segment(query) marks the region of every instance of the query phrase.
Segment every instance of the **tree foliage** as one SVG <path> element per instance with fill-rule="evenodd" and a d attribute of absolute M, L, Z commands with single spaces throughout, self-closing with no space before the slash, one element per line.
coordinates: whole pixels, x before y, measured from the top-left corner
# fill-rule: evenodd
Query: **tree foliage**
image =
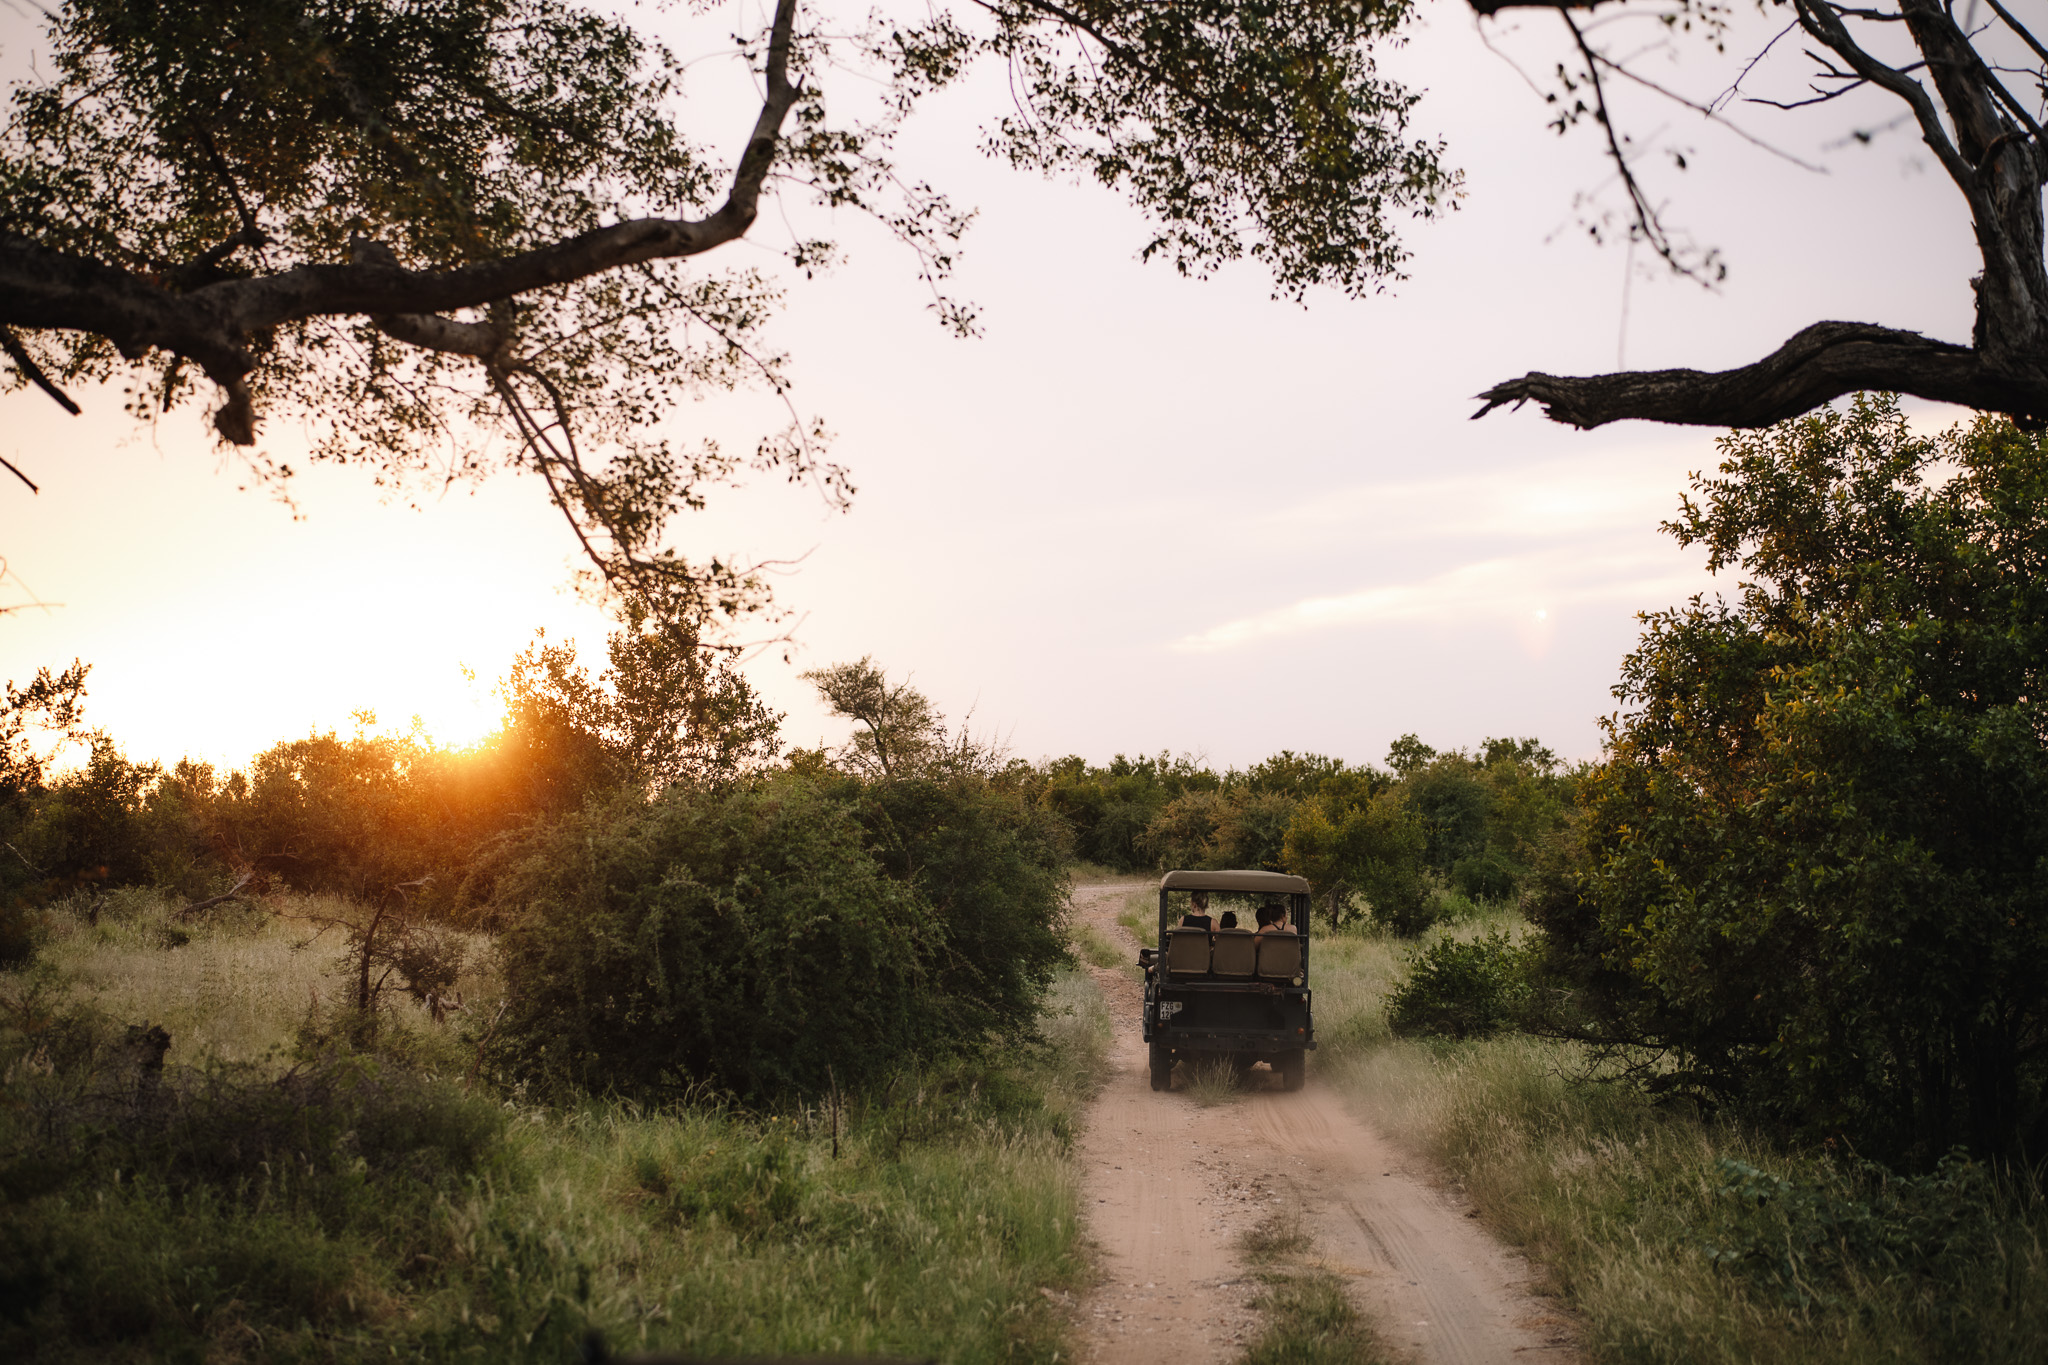
<path fill-rule="evenodd" d="M 1813 1136 L 1845 1136 L 1866 1154 L 1927 1166 L 1955 1144 L 1992 1156 L 2040 1155 L 2048 1141 L 2048 737 L 2041 666 L 2048 657 L 2048 443 L 1989 416 L 1933 440 L 1914 436 L 1892 398 L 1861 398 L 1765 432 L 1724 438 L 1720 477 L 1698 479 L 1670 533 L 1745 576 L 1738 596 L 1652 614 L 1615 690 L 1627 710 L 1610 723 L 1610 754 L 1583 786 L 1583 834 L 1531 907 L 1547 934 L 1546 972 L 1568 992 L 1552 1028 L 1665 1061 L 1648 1072 L 1651 1085 L 1732 1104 Z"/>
<path fill-rule="evenodd" d="M 501 1060 L 508 1073 L 550 1087 L 660 1096 L 701 1082 L 754 1099 L 860 1083 L 902 1059 L 943 1047 L 943 1026 L 925 989 L 943 937 L 935 910 L 910 884 L 887 877 L 870 856 L 851 807 L 800 781 L 712 794 L 677 791 L 644 806 L 597 807 L 571 817 L 536 843 L 507 888 L 523 911 L 500 948 L 510 999 Z"/>
<path fill-rule="evenodd" d="M 822 427 L 795 411 L 749 455 L 674 438 L 668 422 L 682 398 L 755 381 L 784 395 L 788 372 L 762 331 L 779 293 L 763 272 L 699 261 L 741 239 L 779 193 L 871 214 L 913 250 L 925 281 L 940 289 L 970 216 L 894 160 L 895 133 L 919 102 L 984 60 L 1007 64 L 1018 101 L 983 129 L 989 151 L 1044 172 L 1079 169 L 1135 198 L 1157 225 L 1147 249 L 1196 274 L 1249 253 L 1291 294 L 1318 282 L 1366 292 L 1401 269 L 1398 219 L 1446 209 L 1458 178 L 1407 125 L 1416 95 L 1377 72 L 1372 53 L 1399 40 L 1410 0 L 1296 5 L 1222 0 L 1171 6 L 1008 0 L 894 18 L 784 0 L 729 44 L 760 95 L 747 119 L 704 127 L 680 58 L 627 23 L 564 0 L 214 0 L 69 0 L 47 17 L 48 64 L 15 86 L 0 146 L 0 330 L 14 386 L 36 385 L 75 411 L 64 384 L 119 379 L 139 416 L 206 401 L 222 439 L 245 447 L 282 425 L 311 431 L 315 458 L 370 465 L 381 479 L 472 477 L 509 465 L 541 475 L 599 575 L 681 618 L 757 608 L 767 590 L 748 566 L 687 559 L 667 542 L 669 520 L 750 465 L 818 483 L 841 503 L 848 484 L 821 456 Z M 791 263 L 809 273 L 833 258 L 830 241 L 788 241 Z M 972 307 L 938 293 L 934 307 L 955 330 L 972 330 Z"/>

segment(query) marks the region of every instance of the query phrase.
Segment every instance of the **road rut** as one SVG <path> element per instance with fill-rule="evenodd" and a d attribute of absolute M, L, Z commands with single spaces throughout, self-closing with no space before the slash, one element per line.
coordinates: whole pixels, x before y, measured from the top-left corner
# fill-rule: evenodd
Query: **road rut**
<path fill-rule="evenodd" d="M 1126 969 L 1091 969 L 1113 1015 L 1112 1076 L 1090 1108 L 1080 1140 L 1085 1226 L 1098 1249 L 1103 1279 L 1078 1308 L 1083 1360 L 1093 1365 L 1203 1365 L 1235 1359 L 1258 1331 L 1250 1304 L 1257 1291 L 1237 1251 L 1240 1236 L 1283 1202 L 1299 1202 L 1322 1264 L 1343 1276 L 1387 1343 L 1424 1365 L 1490 1365 L 1495 1362 L 1560 1365 L 1577 1360 L 1562 1315 L 1531 1290 L 1527 1263 L 1488 1235 L 1454 1192 L 1439 1187 L 1311 1073 L 1307 1088 L 1293 1095 L 1265 1089 L 1207 1109 L 1181 1094 L 1151 1092 L 1141 1026 L 1142 988 Z M 1074 890 L 1075 915 L 1135 957 L 1137 944 L 1115 919 L 1129 886 L 1083 886 Z"/>

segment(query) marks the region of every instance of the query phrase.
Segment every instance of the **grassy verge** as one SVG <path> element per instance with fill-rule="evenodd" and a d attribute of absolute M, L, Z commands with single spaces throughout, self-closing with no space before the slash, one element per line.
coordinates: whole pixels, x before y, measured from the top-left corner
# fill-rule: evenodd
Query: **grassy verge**
<path fill-rule="evenodd" d="M 0 1357 L 62 1361 L 424 1358 L 562 1361 L 592 1328 L 616 1347 L 714 1354 L 888 1353 L 965 1362 L 1056 1359 L 1066 1326 L 1045 1290 L 1080 1285 L 1087 1272 L 1076 1238 L 1072 1128 L 1108 1045 L 1107 1015 L 1084 972 L 1062 976 L 1042 1023 L 1043 1039 L 993 1060 L 904 1073 L 866 1094 L 765 1115 L 702 1102 L 649 1112 L 611 1103 L 557 1111 L 471 1094 L 460 1081 L 468 1046 L 453 1026 L 394 1015 L 373 1052 L 308 1051 L 312 993 L 331 990 L 332 949 L 256 916 L 182 928 L 178 943 L 145 904 L 96 924 L 56 923 L 37 975 L 0 977 L 7 1010 L 0 1051 Z M 123 1025 L 147 1020 L 168 1026 L 174 1046 L 160 1084 L 139 1087 Z"/>
<path fill-rule="evenodd" d="M 1393 1040 L 1378 995 L 1401 974 L 1404 948 L 1381 938 L 1338 936 L 1317 943 L 1318 1075 L 1368 1104 L 1374 1122 L 1463 1184 L 1490 1227 L 1546 1265 L 1582 1318 L 1587 1351 L 1594 1360 L 1640 1362 L 2024 1361 L 2048 1358 L 2048 1224 L 2041 1201 L 2000 1192 L 1981 1170 L 1963 1167 L 1919 1180 L 1896 1180 L 1820 1153 L 1793 1152 L 1734 1126 L 1656 1108 L 1630 1089 L 1578 1080 L 1584 1059 L 1571 1046 L 1513 1035 L 1458 1043 Z"/>
<path fill-rule="evenodd" d="M 1264 1286 L 1254 1305 L 1262 1316 L 1261 1332 L 1242 1357 L 1238 1365 L 1384 1365 L 1396 1359 L 1352 1303 L 1338 1276 L 1308 1261 L 1312 1248 L 1297 1207 L 1282 1207 L 1253 1228 L 1240 1245 L 1248 1268 Z"/>
<path fill-rule="evenodd" d="M 1104 934 L 1090 925 L 1075 923 L 1070 930 L 1077 953 L 1092 965 L 1101 968 L 1111 968 L 1130 965 L 1131 959 Z"/>
<path fill-rule="evenodd" d="M 1123 905 L 1118 912 L 1118 921 L 1136 940 L 1141 946 L 1156 947 L 1159 936 L 1157 914 L 1157 891 L 1149 887 L 1141 887 L 1127 894 Z"/>

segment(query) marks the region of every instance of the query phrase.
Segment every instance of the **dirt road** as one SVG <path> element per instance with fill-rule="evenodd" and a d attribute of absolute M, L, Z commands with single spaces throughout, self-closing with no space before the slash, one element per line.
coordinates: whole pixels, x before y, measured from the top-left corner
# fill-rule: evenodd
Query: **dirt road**
<path fill-rule="evenodd" d="M 1093 969 L 1115 1022 L 1111 1079 L 1092 1107 L 1081 1139 L 1084 1215 L 1100 1251 L 1104 1278 L 1079 1308 L 1084 1360 L 1094 1365 L 1202 1365 L 1234 1359 L 1257 1330 L 1249 1304 L 1257 1291 L 1240 1262 L 1237 1239 L 1279 1203 L 1300 1201 L 1321 1263 L 1342 1274 L 1387 1341 L 1428 1365 L 1497 1362 L 1558 1365 L 1577 1359 L 1553 1310 L 1529 1292 L 1527 1265 L 1484 1233 L 1458 1199 L 1430 1182 L 1314 1076 L 1302 1092 L 1259 1091 L 1207 1109 L 1181 1094 L 1150 1091 L 1140 1020 L 1143 987 L 1124 969 Z M 1083 886 L 1075 890 L 1076 915 L 1135 957 L 1137 945 L 1115 919 L 1129 886 Z"/>

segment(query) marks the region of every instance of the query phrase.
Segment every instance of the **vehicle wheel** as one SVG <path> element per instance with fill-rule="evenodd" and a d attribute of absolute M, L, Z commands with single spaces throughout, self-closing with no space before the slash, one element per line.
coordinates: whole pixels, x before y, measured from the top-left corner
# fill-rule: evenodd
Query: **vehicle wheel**
<path fill-rule="evenodd" d="M 1281 1056 L 1275 1069 L 1280 1073 L 1283 1091 L 1297 1091 L 1303 1088 L 1305 1077 L 1305 1061 L 1306 1055 L 1304 1050 L 1296 1050 Z"/>
<path fill-rule="evenodd" d="M 1170 1090 L 1173 1059 L 1170 1050 L 1160 1041 L 1154 1040 L 1150 1045 L 1150 1088 L 1156 1092 Z"/>

